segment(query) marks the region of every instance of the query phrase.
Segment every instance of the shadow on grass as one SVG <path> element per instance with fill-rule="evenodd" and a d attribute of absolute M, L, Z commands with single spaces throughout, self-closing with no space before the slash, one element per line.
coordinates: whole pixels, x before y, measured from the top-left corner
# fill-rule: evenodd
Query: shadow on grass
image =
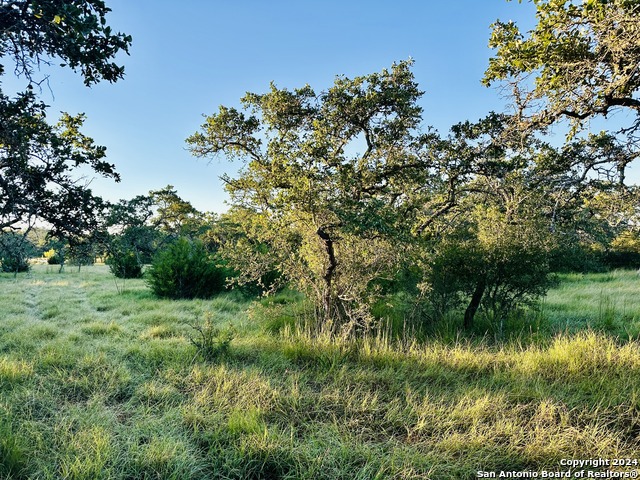
<path fill-rule="evenodd" d="M 412 347 L 403 352 L 382 346 L 372 347 L 361 344 L 333 345 L 310 339 L 266 341 L 259 347 L 235 347 L 233 359 L 226 365 L 230 372 L 257 368 L 267 383 L 278 386 L 274 400 L 264 407 L 263 416 L 268 430 L 288 431 L 296 443 L 305 444 L 320 431 L 336 429 L 334 440 L 339 445 L 367 445 L 370 451 L 381 450 L 386 461 L 401 451 L 413 460 L 407 463 L 429 465 L 430 478 L 469 478 L 478 469 L 538 469 L 556 467 L 561 458 L 589 458 L 597 453 L 637 452 L 640 447 L 640 351 L 636 343 L 619 346 L 602 334 L 589 333 L 570 337 L 558 337 L 547 347 L 484 348 L 467 344 L 454 347 L 435 343 Z"/>

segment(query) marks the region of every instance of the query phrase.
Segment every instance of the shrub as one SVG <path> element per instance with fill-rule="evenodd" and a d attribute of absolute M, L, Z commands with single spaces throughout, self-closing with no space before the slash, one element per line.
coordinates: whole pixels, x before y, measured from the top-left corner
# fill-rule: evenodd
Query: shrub
<path fill-rule="evenodd" d="M 149 285 L 156 296 L 170 298 L 208 298 L 224 290 L 227 270 L 224 266 L 218 265 L 215 257 L 210 256 L 201 241 L 191 241 L 185 238 L 180 238 L 157 255 L 149 271 Z"/>
<path fill-rule="evenodd" d="M 231 327 L 223 329 L 214 325 L 211 314 L 207 312 L 204 323 L 190 325 L 192 329 L 196 332 L 196 335 L 189 337 L 190 342 L 196 347 L 197 353 L 204 361 L 214 361 L 229 354 L 231 343 L 235 335 L 235 330 Z"/>
<path fill-rule="evenodd" d="M 135 241 L 128 236 L 122 235 L 110 237 L 107 247 L 108 255 L 105 263 L 109 266 L 112 273 L 118 278 L 138 278 L 142 277 L 143 271 L 143 260 L 146 256 L 146 253 L 137 248 Z"/>
<path fill-rule="evenodd" d="M 558 243 L 554 249 L 550 252 L 549 263 L 551 271 L 561 273 L 568 273 L 572 272 L 581 273 L 589 273 L 602 272 L 606 271 L 605 258 L 604 251 L 595 244 L 590 244 L 572 239 L 563 239 L 563 241 Z"/>
<path fill-rule="evenodd" d="M 610 249 L 604 256 L 604 262 L 609 269 L 622 268 L 631 268 L 636 269 L 640 268 L 640 233 L 633 231 L 624 231 L 611 242 Z"/>
<path fill-rule="evenodd" d="M 462 303 L 467 303 L 464 318 L 464 327 L 472 327 L 475 313 L 481 307 L 486 318 L 499 325 L 500 331 L 506 318 L 521 306 L 533 303 L 545 294 L 554 279 L 550 276 L 549 255 L 552 239 L 541 220 L 533 215 L 509 218 L 497 208 L 487 208 L 478 205 L 469 217 L 476 222 L 453 234 L 439 244 L 426 275 L 430 298 L 436 316 L 442 317 Z"/>
<path fill-rule="evenodd" d="M 281 273 L 276 270 L 270 270 L 261 275 L 259 279 L 243 283 L 235 282 L 237 285 L 237 289 L 243 294 L 249 297 L 260 297 L 269 293 L 275 293 L 281 291 L 285 286 Z M 238 272 L 230 268 L 229 273 L 234 280 L 240 276 Z"/>
<path fill-rule="evenodd" d="M 16 254 L 7 253 L 3 252 L 0 258 L 0 263 L 2 271 L 11 273 L 26 272 L 30 270 L 30 265 L 28 259 L 22 255 Z"/>
<path fill-rule="evenodd" d="M 43 255 L 49 265 L 57 265 L 61 264 L 61 259 L 59 254 L 55 249 L 51 248 L 50 250 L 44 252 Z"/>
<path fill-rule="evenodd" d="M 30 267 L 28 258 L 35 253 L 35 248 L 31 242 L 25 239 L 23 235 L 8 232 L 4 232 L 0 237 L 0 267 L 3 272 L 7 272 L 16 273 L 29 271 Z"/>
<path fill-rule="evenodd" d="M 129 250 L 117 250 L 110 255 L 106 260 L 112 273 L 119 278 L 138 278 L 142 277 L 142 266 L 139 261 L 135 251 Z"/>

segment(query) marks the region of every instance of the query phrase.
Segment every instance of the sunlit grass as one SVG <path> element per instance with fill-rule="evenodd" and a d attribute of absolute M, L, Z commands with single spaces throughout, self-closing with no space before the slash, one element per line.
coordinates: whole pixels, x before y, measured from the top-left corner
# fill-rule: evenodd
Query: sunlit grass
<path fill-rule="evenodd" d="M 544 302 L 544 311 L 556 328 L 572 332 L 587 328 L 597 329 L 624 338 L 640 338 L 640 279 L 638 272 L 620 270 L 612 272 L 586 275 L 582 274 L 562 274 L 560 286 L 550 291 Z"/>
<path fill-rule="evenodd" d="M 20 360 L 13 360 L 6 358 L 0 358 L 0 385 L 5 383 L 10 384 L 14 384 L 23 380 L 31 376 L 33 372 L 33 368 L 31 364 Z"/>
<path fill-rule="evenodd" d="M 295 328 L 297 318 L 309 308 L 297 294 L 289 292 L 258 305 L 233 292 L 209 300 L 173 301 L 153 299 L 142 279 L 117 285 L 102 265 L 59 274 L 44 265 L 25 275 L 0 277 L 0 478 L 67 479 L 161 479 L 270 478 L 310 479 L 429 478 L 438 479 L 475 478 L 476 470 L 556 470 L 561 458 L 637 458 L 640 453 L 640 344 L 636 341 L 640 306 L 635 271 L 591 276 L 568 276 L 551 292 L 538 314 L 545 329 L 503 338 L 466 337 L 452 330 L 451 336 L 421 341 L 378 334 L 363 340 L 341 340 Z M 228 354 L 206 363 L 189 340 L 194 325 L 207 319 L 222 327 L 236 331 Z"/>

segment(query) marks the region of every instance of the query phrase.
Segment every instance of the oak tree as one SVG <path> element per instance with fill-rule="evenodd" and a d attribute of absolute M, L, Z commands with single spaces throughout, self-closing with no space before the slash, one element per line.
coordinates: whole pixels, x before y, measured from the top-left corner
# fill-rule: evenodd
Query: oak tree
<path fill-rule="evenodd" d="M 160 190 L 149 191 L 149 197 L 153 203 L 155 214 L 150 220 L 151 224 L 160 231 L 170 236 L 175 237 L 185 236 L 195 238 L 207 228 L 205 224 L 205 215 L 197 210 L 190 202 L 185 200 L 178 195 L 176 190 L 172 185 L 168 185 Z"/>
<path fill-rule="evenodd" d="M 631 115 L 631 122 L 622 128 L 631 135 L 640 130 L 640 3 L 634 0 L 535 0 L 537 23 L 532 31 L 523 33 L 514 22 L 497 21 L 493 26 L 489 46 L 496 49 L 496 55 L 491 59 L 483 81 L 487 85 L 506 81 L 518 110 L 519 119 L 530 127 L 543 127 L 563 119 L 569 119 L 574 133 L 590 119 L 600 116 L 606 117 L 618 110 L 627 110 Z"/>
<path fill-rule="evenodd" d="M 425 191 L 416 231 L 430 240 L 427 245 L 432 254 L 424 256 L 419 260 L 425 273 L 425 286 L 438 315 L 454 305 L 466 300 L 464 324 L 470 328 L 480 307 L 499 323 L 512 309 L 543 294 L 549 284 L 552 255 L 574 241 L 604 245 L 636 220 L 638 215 L 630 209 L 638 193 L 623 185 L 625 165 L 633 158 L 614 136 L 604 133 L 575 139 L 558 148 L 532 135 L 524 136 L 512 128 L 513 117 L 493 113 L 477 122 L 463 122 L 452 127 L 450 135 L 441 141 L 438 148 L 441 187 L 434 189 L 435 182 Z"/>
<path fill-rule="evenodd" d="M 247 93 L 242 100 L 243 109 L 221 106 L 217 113 L 207 116 L 201 130 L 187 139 L 188 148 L 198 157 L 213 157 L 219 154 L 245 162 L 238 177 L 223 176 L 233 204 L 246 212 L 248 238 L 256 243 L 269 246 L 267 261 L 300 288 L 310 293 L 316 302 L 321 320 L 350 326 L 364 322 L 371 280 L 388 275 L 393 270 L 403 237 L 411 224 L 411 193 L 425 184 L 430 171 L 427 145 L 435 136 L 420 131 L 422 109 L 417 103 L 422 94 L 413 78 L 409 62 L 401 62 L 378 73 L 352 78 L 338 76 L 331 88 L 317 93 L 308 85 L 292 90 L 278 88 L 273 84 L 265 94 Z"/>
<path fill-rule="evenodd" d="M 118 52 L 127 52 L 132 39 L 128 35 L 113 32 L 105 19 L 109 9 L 102 0 L 16 0 L 0 2 L 0 75 L 6 73 L 7 62 L 13 65 L 13 72 L 27 80 L 25 90 L 12 97 L 0 90 L 0 229 L 13 228 L 32 224 L 36 218 L 46 221 L 54 231 L 77 235 L 86 234 L 95 224 L 95 210 L 101 207 L 101 202 L 76 173 L 77 167 L 86 165 L 99 175 L 119 180 L 113 165 L 106 161 L 106 148 L 94 144 L 92 139 L 81 133 L 84 116 L 64 114 L 55 126 L 46 121 L 47 107 L 36 95 L 37 85 L 47 78 L 39 67 L 57 61 L 80 73 L 88 86 L 103 79 L 112 82 L 122 78 L 124 69 L 113 61 Z"/>

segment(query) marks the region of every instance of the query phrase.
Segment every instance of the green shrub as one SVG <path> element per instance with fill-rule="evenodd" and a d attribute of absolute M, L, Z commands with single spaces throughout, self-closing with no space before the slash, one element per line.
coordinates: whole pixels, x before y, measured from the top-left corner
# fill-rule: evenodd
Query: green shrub
<path fill-rule="evenodd" d="M 269 270 L 258 279 L 244 283 L 238 284 L 237 289 L 243 294 L 250 297 L 260 297 L 264 295 L 268 292 L 273 293 L 281 291 L 285 286 L 280 272 L 276 270 Z M 230 277 L 237 278 L 240 274 L 236 271 L 231 269 L 229 271 Z"/>
<path fill-rule="evenodd" d="M 604 255 L 603 262 L 609 270 L 620 269 L 636 269 L 640 268 L 640 253 L 629 251 L 618 251 L 614 250 L 608 252 Z"/>
<path fill-rule="evenodd" d="M 135 252 L 130 250 L 119 250 L 112 253 L 106 260 L 112 273 L 119 278 L 138 278 L 142 277 L 142 267 Z"/>
<path fill-rule="evenodd" d="M 603 261 L 607 267 L 611 269 L 627 268 L 640 269 L 640 234 L 635 231 L 631 231 L 627 230 L 618 235 L 610 244 L 610 249 L 605 253 Z"/>
<path fill-rule="evenodd" d="M 3 232 L 0 237 L 0 267 L 3 272 L 8 272 L 12 273 L 25 272 L 29 271 L 30 267 L 28 258 L 35 254 L 35 248 L 31 242 L 25 239 L 23 235 L 10 232 Z"/>
<path fill-rule="evenodd" d="M 208 298 L 224 290 L 227 271 L 225 267 L 217 264 L 216 258 L 211 256 L 200 241 L 191 241 L 185 238 L 180 238 L 166 249 L 160 252 L 155 259 L 149 271 L 149 285 L 156 296 L 170 298 Z"/>
<path fill-rule="evenodd" d="M 464 327 L 471 328 L 478 309 L 492 323 L 499 325 L 500 331 L 509 315 L 526 305 L 531 305 L 545 294 L 554 279 L 550 276 L 549 260 L 550 250 L 553 245 L 552 238 L 544 226 L 544 219 L 535 217 L 535 212 L 523 211 L 515 220 L 496 207 L 485 207 L 478 204 L 467 220 L 476 222 L 461 225 L 459 230 L 440 242 L 425 277 L 430 288 L 429 295 L 436 317 L 446 317 L 448 313 L 465 304 Z"/>
<path fill-rule="evenodd" d="M 30 270 L 30 265 L 28 259 L 23 257 L 19 255 L 4 255 L 4 253 L 0 259 L 1 268 L 3 272 L 8 272 L 12 273 L 21 272 L 26 272 Z"/>
<path fill-rule="evenodd" d="M 200 324 L 191 324 L 191 328 L 195 331 L 196 335 L 189 337 L 190 342 L 195 346 L 198 354 L 204 361 L 214 361 L 229 354 L 231 343 L 235 335 L 235 330 L 231 327 L 224 329 L 214 325 L 211 313 L 206 313 L 204 322 Z"/>
<path fill-rule="evenodd" d="M 599 250 L 596 246 L 569 240 L 561 242 L 550 252 L 549 263 L 551 271 L 561 273 L 568 273 L 572 272 L 581 273 L 593 273 L 606 271 L 605 259 L 603 257 L 603 252 Z"/>
<path fill-rule="evenodd" d="M 61 263 L 61 259 L 60 255 L 55 249 L 51 248 L 43 253 L 44 258 L 47 260 L 47 264 L 52 265 L 58 265 Z"/>

